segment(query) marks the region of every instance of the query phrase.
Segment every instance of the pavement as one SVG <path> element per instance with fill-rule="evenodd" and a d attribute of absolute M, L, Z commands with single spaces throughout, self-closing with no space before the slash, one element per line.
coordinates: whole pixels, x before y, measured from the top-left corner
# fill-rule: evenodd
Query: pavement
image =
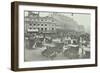
<path fill-rule="evenodd" d="M 25 57 L 24 61 L 40 61 L 51 60 L 51 59 L 46 57 L 42 55 L 41 56 L 41 52 L 44 50 L 40 50 L 43 48 L 39 49 L 41 48 L 38 48 L 34 49 L 25 49 Z M 57 56 L 52 60 L 63 60 L 68 58 L 64 57 L 62 53 L 61 53 L 57 54 Z"/>

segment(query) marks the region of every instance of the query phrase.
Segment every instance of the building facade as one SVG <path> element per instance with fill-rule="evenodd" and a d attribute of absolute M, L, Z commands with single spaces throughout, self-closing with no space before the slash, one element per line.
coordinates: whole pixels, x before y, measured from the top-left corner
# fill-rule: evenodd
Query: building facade
<path fill-rule="evenodd" d="M 35 32 L 48 33 L 55 32 L 56 30 L 56 24 L 54 18 L 49 16 L 41 17 L 39 14 L 39 12 L 37 13 L 28 12 L 28 15 L 24 17 L 24 25 L 25 25 L 24 29 L 25 33 L 30 32 Z"/>

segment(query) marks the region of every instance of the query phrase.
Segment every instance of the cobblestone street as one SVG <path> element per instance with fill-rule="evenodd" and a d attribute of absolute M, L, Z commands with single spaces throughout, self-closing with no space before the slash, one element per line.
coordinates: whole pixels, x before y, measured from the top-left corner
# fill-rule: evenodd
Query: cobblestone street
<path fill-rule="evenodd" d="M 42 51 L 40 47 L 40 50 L 39 48 L 37 49 L 33 49 L 35 50 L 29 49 L 25 49 L 25 61 L 40 61 L 51 60 L 51 59 L 46 57 L 42 55 L 41 54 Z M 58 56 L 53 59 L 54 60 L 61 60 L 68 59 L 61 54 L 63 53 L 61 53 L 57 55 Z"/>

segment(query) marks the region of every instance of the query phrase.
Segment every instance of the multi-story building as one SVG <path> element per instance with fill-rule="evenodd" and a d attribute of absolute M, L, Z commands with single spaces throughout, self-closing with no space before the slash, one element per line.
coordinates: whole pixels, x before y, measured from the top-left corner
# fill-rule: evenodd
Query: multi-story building
<path fill-rule="evenodd" d="M 53 17 L 47 16 L 43 17 L 39 16 L 39 13 L 36 13 L 28 12 L 28 15 L 24 17 L 24 20 L 25 24 L 24 22 L 25 28 L 24 27 L 25 33 L 30 32 L 37 32 L 48 33 L 55 32 L 56 28 L 56 24 Z"/>

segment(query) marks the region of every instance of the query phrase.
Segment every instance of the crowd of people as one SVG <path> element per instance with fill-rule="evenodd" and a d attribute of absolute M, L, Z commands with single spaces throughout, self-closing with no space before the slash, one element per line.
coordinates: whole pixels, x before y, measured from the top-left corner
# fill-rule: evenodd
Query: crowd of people
<path fill-rule="evenodd" d="M 31 32 L 28 37 L 27 35 L 25 39 L 27 41 L 24 43 L 28 42 L 28 49 L 36 49 L 45 47 L 45 49 L 41 52 L 41 56 L 42 55 L 45 57 L 51 58 L 51 59 L 55 58 L 58 54 L 62 53 L 62 55 L 66 57 L 72 59 L 81 58 L 85 57 L 83 58 L 89 58 L 90 56 L 90 34 L 86 33 L 76 32 L 64 32 L 60 33 L 56 33 L 48 34 L 43 33 L 39 34 L 35 33 L 32 34 Z M 52 43 L 53 45 L 53 46 L 51 45 Z"/>

